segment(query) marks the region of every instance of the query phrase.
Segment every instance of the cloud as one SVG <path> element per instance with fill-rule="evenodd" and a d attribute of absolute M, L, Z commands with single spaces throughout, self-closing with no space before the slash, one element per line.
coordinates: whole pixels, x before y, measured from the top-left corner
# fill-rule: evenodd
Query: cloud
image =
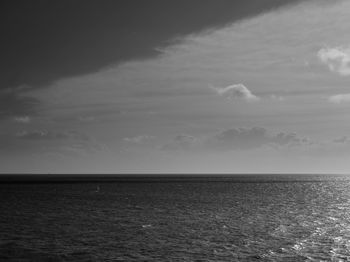
<path fill-rule="evenodd" d="M 123 141 L 134 144 L 147 144 L 151 141 L 155 139 L 155 137 L 154 136 L 144 135 L 140 135 L 138 136 L 137 136 L 129 138 L 127 137 L 123 139 Z"/>
<path fill-rule="evenodd" d="M 343 76 L 347 76 L 350 75 L 350 48 L 345 49 L 345 48 L 338 47 L 336 48 L 323 48 L 319 51 L 317 55 L 318 57 L 321 61 L 322 62 L 328 66 L 329 70 Z"/>
<path fill-rule="evenodd" d="M 266 129 L 261 127 L 254 127 L 252 128 L 234 128 L 225 130 L 215 136 L 219 146 L 228 149 L 232 150 L 241 149 L 251 149 L 258 148 L 265 145 L 278 146 L 286 146 L 300 144 L 308 141 L 305 139 L 299 138 L 296 134 L 292 133 L 287 133 L 281 132 L 275 135 L 268 133 Z"/>
<path fill-rule="evenodd" d="M 28 116 L 22 116 L 18 117 L 15 117 L 13 120 L 16 122 L 26 124 L 31 122 L 31 118 Z"/>
<path fill-rule="evenodd" d="M 78 119 L 78 121 L 83 122 L 93 122 L 95 119 L 95 117 L 91 116 L 79 116 Z"/>
<path fill-rule="evenodd" d="M 229 99 L 240 99 L 244 100 L 248 102 L 255 102 L 260 100 L 260 98 L 256 96 L 246 87 L 242 84 L 235 84 L 223 88 L 210 86 L 210 88 L 214 90 L 218 95 L 225 97 Z"/>
<path fill-rule="evenodd" d="M 37 108 L 40 104 L 39 100 L 33 97 L 27 96 L 22 94 L 26 89 L 19 88 L 17 89 L 0 90 L 0 120 L 5 119 L 9 117 L 12 118 L 19 115 L 32 115 L 36 114 Z"/>
<path fill-rule="evenodd" d="M 185 134 L 182 134 L 178 135 L 170 142 L 162 146 L 161 149 L 164 150 L 176 151 L 177 150 L 186 150 L 190 149 L 194 147 L 196 142 L 199 142 L 199 139 L 193 136 Z"/>
<path fill-rule="evenodd" d="M 300 145 L 306 145 L 310 143 L 306 138 L 300 138 L 294 133 L 286 133 L 282 132 L 275 134 L 268 132 L 265 128 L 259 127 L 254 127 L 252 128 L 233 128 L 224 130 L 217 134 L 213 134 L 201 137 L 195 137 L 190 135 L 182 134 L 177 136 L 171 141 L 162 146 L 161 149 L 170 151 L 185 150 L 223 151 L 246 150 L 256 149 L 265 146 L 273 148 L 297 146 Z"/>
<path fill-rule="evenodd" d="M 15 135 L 17 138 L 29 140 L 66 140 L 71 139 L 83 141 L 88 141 L 89 139 L 88 135 L 83 134 L 73 131 L 58 131 L 38 130 L 34 130 L 30 131 L 24 130 L 23 131 L 17 132 Z"/>
<path fill-rule="evenodd" d="M 342 136 L 344 137 L 337 138 L 333 140 L 333 143 L 344 144 L 349 142 L 349 140 L 346 136 Z"/>
<path fill-rule="evenodd" d="M 258 1 L 254 0 L 236 1 L 219 0 L 215 1 L 207 0 L 201 0 L 189 1 L 185 0 L 169 1 L 153 0 L 149 2 L 129 1 L 90 1 L 78 0 L 73 2 L 67 1 L 59 1 L 49 4 L 45 1 L 36 1 L 30 4 L 25 1 L 9 2 L 1 6 L 1 30 L 2 42 L 0 66 L 2 73 L 0 77 L 0 89 L 20 83 L 28 83 L 34 86 L 47 84 L 63 78 L 94 72 L 111 64 L 118 64 L 125 61 L 158 55 L 156 47 L 172 44 L 172 38 L 201 32 L 209 28 L 217 28 L 278 8 L 306 0 L 272 0 Z M 56 39 L 65 39 L 58 47 Z M 181 16 L 181 23 L 175 22 Z M 197 12 L 199 5 L 202 11 Z M 95 41 L 101 38 L 105 41 Z M 68 27 L 70 30 L 61 30 Z"/>
<path fill-rule="evenodd" d="M 123 139 L 124 145 L 127 147 L 123 148 L 128 151 L 129 150 L 135 150 L 150 149 L 154 149 L 156 146 L 156 138 L 155 136 L 145 135 L 138 135 L 140 136 L 131 137 L 127 137 Z"/>
<path fill-rule="evenodd" d="M 292 133 L 285 133 L 281 132 L 276 135 L 271 136 L 270 139 L 270 143 L 282 146 L 287 145 L 293 145 L 308 144 L 310 141 L 306 138 L 301 138 L 296 135 L 298 134 Z"/>
<path fill-rule="evenodd" d="M 329 100 L 329 102 L 337 104 L 342 103 L 346 103 L 350 102 L 350 93 L 346 94 L 341 94 L 330 96 L 328 100 Z"/>
<path fill-rule="evenodd" d="M 11 154 L 27 156 L 33 155 L 42 156 L 49 154 L 61 155 L 67 158 L 73 151 L 75 155 L 83 156 L 88 154 L 100 152 L 108 150 L 103 144 L 101 144 L 91 137 L 83 133 L 75 131 L 39 130 L 25 130 L 15 133 L 0 133 L 0 152 L 6 152 L 6 154 Z"/>
<path fill-rule="evenodd" d="M 270 99 L 276 101 L 280 101 L 280 102 L 285 100 L 286 99 L 282 96 L 272 94 L 271 96 L 270 94 Z"/>

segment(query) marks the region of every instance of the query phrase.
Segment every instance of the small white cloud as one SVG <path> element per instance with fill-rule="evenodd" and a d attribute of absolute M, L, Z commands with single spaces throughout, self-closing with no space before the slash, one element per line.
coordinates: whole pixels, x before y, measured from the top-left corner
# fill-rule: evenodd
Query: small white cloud
<path fill-rule="evenodd" d="M 26 124 L 31 122 L 31 120 L 29 116 L 22 116 L 18 117 L 15 117 L 14 120 L 16 122 Z"/>
<path fill-rule="evenodd" d="M 349 103 L 350 101 L 350 93 L 346 94 L 341 94 L 330 96 L 328 100 L 329 100 L 329 102 L 337 104 L 344 103 Z"/>
<path fill-rule="evenodd" d="M 219 95 L 225 97 L 229 99 L 240 99 L 245 100 L 248 102 L 255 102 L 260 100 L 260 98 L 256 96 L 246 87 L 242 84 L 235 84 L 223 88 L 219 87 L 208 86 L 212 89 Z"/>
<path fill-rule="evenodd" d="M 343 76 L 347 76 L 350 75 L 350 48 L 345 49 L 345 48 L 338 47 L 336 48 L 323 48 L 319 51 L 317 55 L 320 60 L 325 64 L 327 65 L 330 71 L 337 73 Z"/>

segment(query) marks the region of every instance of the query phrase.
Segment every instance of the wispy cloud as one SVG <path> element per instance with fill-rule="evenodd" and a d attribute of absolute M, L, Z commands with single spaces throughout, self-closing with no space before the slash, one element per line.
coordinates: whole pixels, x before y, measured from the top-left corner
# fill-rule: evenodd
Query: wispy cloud
<path fill-rule="evenodd" d="M 0 120 L 8 117 L 13 118 L 17 116 L 30 115 L 36 114 L 36 109 L 40 103 L 38 99 L 30 96 L 24 95 L 23 92 L 29 88 L 23 87 L 24 88 L 19 88 L 0 90 Z"/>
<path fill-rule="evenodd" d="M 199 139 L 193 136 L 185 134 L 182 134 L 178 135 L 170 142 L 166 144 L 161 147 L 162 150 L 186 150 L 191 148 L 197 143 L 195 142 L 199 142 Z"/>
<path fill-rule="evenodd" d="M 140 136 L 131 137 L 127 137 L 122 140 L 128 143 L 135 144 L 140 144 L 138 145 L 144 144 L 148 144 L 156 138 L 154 136 L 144 135 L 138 135 Z"/>
<path fill-rule="evenodd" d="M 93 122 L 95 119 L 95 117 L 91 116 L 79 116 L 78 119 L 79 122 Z"/>
<path fill-rule="evenodd" d="M 344 103 L 349 103 L 350 101 L 350 93 L 346 94 L 339 94 L 331 96 L 328 98 L 329 102 L 337 104 Z"/>
<path fill-rule="evenodd" d="M 270 99 L 276 101 L 280 101 L 280 102 L 285 100 L 286 99 L 282 96 L 272 94 L 270 97 Z"/>
<path fill-rule="evenodd" d="M 329 70 L 343 76 L 347 76 L 350 75 L 350 48 L 334 47 L 336 48 L 323 48 L 319 51 L 317 55 L 318 57 L 321 61 L 322 62 L 328 66 Z"/>
<path fill-rule="evenodd" d="M 346 136 L 342 136 L 344 137 L 337 138 L 333 140 L 333 143 L 337 143 L 342 144 L 350 142 L 349 141 L 349 140 Z"/>
<path fill-rule="evenodd" d="M 161 147 L 162 150 L 167 150 L 171 151 L 184 150 L 224 151 L 247 150 L 255 149 L 266 146 L 273 148 L 284 148 L 292 146 L 305 145 L 309 144 L 310 140 L 300 137 L 294 133 L 289 133 L 281 132 L 274 134 L 262 127 L 253 127 L 251 128 L 236 128 L 226 129 L 217 134 L 211 134 L 201 137 L 195 137 L 190 135 L 182 134 L 177 136 L 171 141 Z"/>
<path fill-rule="evenodd" d="M 14 117 L 14 118 L 13 120 L 18 123 L 20 123 L 27 124 L 31 122 L 31 118 L 28 116 L 17 116 L 19 117 Z"/>
<path fill-rule="evenodd" d="M 295 133 L 287 133 L 281 132 L 277 134 L 270 134 L 265 128 L 259 127 L 254 127 L 252 128 L 234 128 L 225 130 L 215 136 L 215 140 L 216 139 L 219 146 L 229 149 L 251 149 L 260 147 L 266 145 L 270 145 L 285 146 L 301 144 L 306 143 L 308 139 L 298 137 Z"/>
<path fill-rule="evenodd" d="M 34 156 L 43 157 L 49 154 L 53 154 L 60 157 L 83 156 L 109 151 L 108 148 L 103 144 L 99 143 L 96 139 L 78 131 L 54 130 L 36 129 L 38 130 L 24 130 L 14 133 L 0 133 L 0 153 L 14 154 L 20 156 Z"/>
<path fill-rule="evenodd" d="M 225 87 L 220 87 L 208 86 L 213 90 L 219 95 L 225 97 L 229 99 L 239 99 L 244 100 L 248 102 L 255 102 L 260 100 L 260 98 L 254 95 L 247 87 L 242 84 L 236 84 Z"/>
<path fill-rule="evenodd" d="M 24 130 L 23 131 L 17 132 L 15 136 L 18 138 L 30 140 L 68 140 L 70 139 L 84 141 L 89 141 L 90 139 L 87 135 L 80 133 L 72 131 L 58 131 L 38 130 L 34 130 L 30 131 Z"/>

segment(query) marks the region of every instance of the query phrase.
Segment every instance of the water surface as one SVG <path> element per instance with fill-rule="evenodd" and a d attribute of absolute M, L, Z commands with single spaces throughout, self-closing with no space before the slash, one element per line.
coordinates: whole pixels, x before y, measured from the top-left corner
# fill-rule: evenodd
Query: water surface
<path fill-rule="evenodd" d="M 350 261 L 350 181 L 345 177 L 335 177 L 304 179 L 290 177 L 284 180 L 267 178 L 254 183 L 255 179 L 208 179 L 185 181 L 132 181 L 101 183 L 64 183 L 0 184 L 0 260 L 27 261 L 323 261 Z"/>

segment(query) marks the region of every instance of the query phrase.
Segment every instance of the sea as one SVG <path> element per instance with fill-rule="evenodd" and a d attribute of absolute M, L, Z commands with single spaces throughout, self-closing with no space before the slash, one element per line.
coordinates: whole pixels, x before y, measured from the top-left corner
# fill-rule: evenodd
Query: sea
<path fill-rule="evenodd" d="M 93 179 L 87 180 L 0 182 L 0 261 L 350 261 L 350 178 L 346 176 L 316 175 L 256 175 L 226 176 L 212 175 L 193 177 L 170 177 L 165 176 L 127 179 L 110 178 L 103 180 Z"/>

